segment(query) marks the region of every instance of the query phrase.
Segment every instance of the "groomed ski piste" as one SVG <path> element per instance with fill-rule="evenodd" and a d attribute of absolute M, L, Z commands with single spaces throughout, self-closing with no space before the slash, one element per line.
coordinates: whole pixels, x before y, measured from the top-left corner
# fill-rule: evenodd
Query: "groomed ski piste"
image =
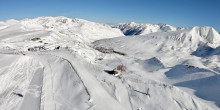
<path fill-rule="evenodd" d="M 211 27 L 178 28 L 168 25 L 162 24 L 156 25 L 131 23 L 112 26 L 105 24 L 92 22 L 81 19 L 75 19 L 63 17 L 39 17 L 34 19 L 14 20 L 0 21 L 0 28 L 0 109 L 3 110 L 216 110 L 220 109 L 220 62 L 220 54 L 219 50 L 220 42 L 220 35 Z M 125 71 L 121 71 L 119 75 L 113 75 L 108 73 L 121 65 L 125 66 Z"/>

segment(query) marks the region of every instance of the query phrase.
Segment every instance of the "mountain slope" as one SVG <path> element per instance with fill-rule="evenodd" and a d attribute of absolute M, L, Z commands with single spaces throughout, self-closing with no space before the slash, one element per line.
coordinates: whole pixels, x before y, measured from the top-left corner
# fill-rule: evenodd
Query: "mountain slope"
<path fill-rule="evenodd" d="M 92 55 L 87 55 L 94 51 L 90 50 L 87 51 L 92 51 L 90 52 L 84 52 L 89 48 L 89 43 L 96 40 L 107 38 L 111 38 L 115 37 L 124 36 L 122 32 L 118 29 L 114 29 L 109 26 L 109 25 L 92 22 L 80 19 L 74 19 L 63 17 L 38 17 L 40 18 L 30 19 L 26 19 L 19 21 L 18 21 L 12 25 L 8 25 L 7 22 L 2 23 L 8 26 L 0 31 L 0 48 L 14 50 L 19 51 L 17 52 L 32 50 L 53 50 L 58 47 L 61 48 L 70 48 L 78 52 L 82 55 L 85 54 L 84 56 L 86 57 L 90 57 Z"/>
<path fill-rule="evenodd" d="M 216 48 L 220 46 L 219 34 L 211 27 L 194 27 L 194 28 L 168 32 L 157 32 L 145 35 L 122 37 L 115 38 L 99 40 L 93 43 L 95 47 L 112 48 L 110 49 L 124 53 L 128 55 L 127 57 L 120 57 L 121 62 L 128 67 L 128 73 L 137 75 L 142 77 L 160 82 L 164 82 L 173 85 L 182 86 L 181 89 L 188 93 L 192 96 L 197 97 L 202 101 L 208 104 L 216 109 L 219 109 L 218 100 L 212 97 L 219 96 L 216 94 L 213 96 L 211 94 L 207 95 L 199 95 L 193 91 L 200 90 L 199 81 L 201 79 L 205 79 L 209 77 L 214 77 L 219 74 L 219 69 L 220 65 L 218 63 L 218 56 L 202 57 L 198 57 L 193 53 L 199 49 L 203 50 L 205 46 Z M 149 63 L 144 63 L 150 59 L 155 58 L 160 59 L 157 64 L 149 65 Z M 193 80 L 198 80 L 198 84 L 193 87 L 190 86 Z M 210 87 L 204 86 L 202 94 Z M 212 90 L 217 91 L 220 87 Z M 220 81 L 217 77 L 216 82 Z M 158 65 L 163 65 L 158 68 Z M 154 70 L 153 71 L 148 69 L 149 68 Z M 219 55 L 218 53 L 214 55 Z M 109 65 L 108 63 L 105 65 Z M 158 69 L 154 69 L 155 67 Z"/>
<path fill-rule="evenodd" d="M 103 42 L 105 42 L 104 47 L 109 48 L 111 47 L 117 50 L 131 54 L 135 54 L 135 56 L 140 56 L 144 54 L 146 56 L 155 57 L 148 54 L 150 53 L 154 54 L 159 52 L 160 53 L 164 53 L 169 55 L 178 53 L 185 54 L 190 54 L 195 51 L 200 47 L 207 45 L 213 48 L 220 46 L 220 35 L 216 33 L 216 32 L 213 28 L 209 27 L 193 27 L 195 28 L 180 30 L 181 31 L 163 32 L 157 32 L 145 35 L 133 36 L 125 37 L 127 38 L 121 37 L 113 39 L 107 39 Z M 103 46 L 98 43 L 100 41 L 97 41 L 93 44 L 99 44 L 97 45 Z M 152 47 L 150 48 L 145 48 L 143 47 Z M 127 51 L 127 49 L 131 50 L 132 51 Z M 118 42 L 113 42 L 116 40 Z M 146 58 L 150 58 L 148 57 L 143 57 Z"/>
<path fill-rule="evenodd" d="M 63 17 L 40 17 L 33 19 L 27 19 L 19 21 L 10 20 L 5 22 L 0 22 L 0 62 L 0 80 L 3 81 L 0 85 L 0 108 L 6 110 L 11 110 L 15 109 L 24 110 L 37 110 L 41 109 L 48 110 L 53 110 L 57 109 L 62 110 L 134 110 L 156 110 L 160 109 L 171 110 L 181 110 L 185 109 L 200 110 L 215 110 L 220 108 L 218 100 L 218 93 L 219 87 L 207 79 L 212 78 L 217 85 L 219 81 L 218 75 L 220 70 L 219 57 L 218 53 L 205 57 L 195 54 L 199 49 L 203 50 L 204 47 L 209 47 L 217 51 L 220 45 L 219 36 L 213 28 L 209 27 L 198 27 L 183 29 L 178 29 L 168 25 L 152 25 L 152 29 L 146 30 L 137 24 L 132 24 L 142 31 L 139 33 L 135 32 L 131 34 L 142 34 L 135 36 L 126 36 L 118 29 L 113 28 L 109 25 L 92 22 L 81 19 L 74 19 Z M 116 76 L 109 74 L 109 71 L 115 70 L 120 67 L 124 67 L 125 71 L 118 71 L 120 74 Z M 206 89 L 210 89 L 214 91 L 208 94 L 204 94 Z M 203 86 L 198 86 L 201 80 Z"/>
<path fill-rule="evenodd" d="M 114 29 L 107 25 L 88 21 L 81 19 L 72 19 L 64 17 L 40 17 L 38 18 L 29 20 L 29 19 L 21 21 L 24 27 L 31 28 L 37 26 L 39 26 L 51 31 L 55 30 L 59 32 L 61 34 L 67 34 L 85 41 L 92 40 L 92 41 L 105 38 L 110 38 L 114 37 L 123 36 L 123 35 L 118 29 Z"/>
<path fill-rule="evenodd" d="M 139 24 L 132 22 L 130 23 L 123 23 L 111 26 L 114 28 L 117 28 L 121 30 L 125 35 L 143 35 L 156 32 L 162 32 L 175 31 L 181 28 L 177 28 L 167 24 L 160 24 L 156 25 L 150 24 Z"/>

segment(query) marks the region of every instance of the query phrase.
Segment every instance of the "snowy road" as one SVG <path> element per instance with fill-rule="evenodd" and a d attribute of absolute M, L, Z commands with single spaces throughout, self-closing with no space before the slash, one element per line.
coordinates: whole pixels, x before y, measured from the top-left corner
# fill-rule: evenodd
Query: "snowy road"
<path fill-rule="evenodd" d="M 21 110 L 39 110 L 41 106 L 41 96 L 42 92 L 43 76 L 44 70 L 41 68 L 37 70 L 33 77 L 27 90 L 22 103 L 20 109 Z"/>

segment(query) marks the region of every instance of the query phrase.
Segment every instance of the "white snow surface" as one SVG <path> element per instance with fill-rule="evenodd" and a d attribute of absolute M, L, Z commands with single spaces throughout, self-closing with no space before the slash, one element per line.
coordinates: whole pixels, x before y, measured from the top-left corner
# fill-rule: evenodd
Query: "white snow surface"
<path fill-rule="evenodd" d="M 102 24 L 88 21 L 81 19 L 74 19 L 63 17 L 40 17 L 33 19 L 25 19 L 20 21 L 14 20 L 4 21 L 0 22 L 0 100 L 0 109 L 3 110 L 216 110 L 220 109 L 220 79 L 219 75 L 220 69 L 220 46 L 220 35 L 211 27 L 176 28 L 169 25 L 144 25 L 145 29 L 141 33 L 131 34 L 134 36 L 125 36 L 121 31 L 106 24 Z M 125 65 L 125 71 L 121 72 L 119 76 L 110 74 L 109 72 L 121 65 Z M 138 27 L 136 23 L 130 23 L 131 28 Z M 98 48 L 106 50 L 106 53 L 101 52 Z"/>
<path fill-rule="evenodd" d="M 113 28 L 117 28 L 121 30 L 125 35 L 145 35 L 150 33 L 159 32 L 163 32 L 174 31 L 183 29 L 185 28 L 179 28 L 181 27 L 177 28 L 176 27 L 166 24 L 140 24 L 133 22 L 129 23 L 121 23 L 116 25 L 112 25 Z"/>

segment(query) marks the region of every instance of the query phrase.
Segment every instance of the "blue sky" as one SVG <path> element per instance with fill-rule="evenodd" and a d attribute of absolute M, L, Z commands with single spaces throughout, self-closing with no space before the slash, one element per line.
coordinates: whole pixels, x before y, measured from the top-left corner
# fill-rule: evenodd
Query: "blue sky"
<path fill-rule="evenodd" d="M 140 23 L 150 23 L 155 24 L 162 23 L 169 24 L 175 26 L 191 27 L 194 26 L 211 26 L 220 32 L 220 0 L 0 0 L 0 20 L 12 19 L 16 19 L 33 18 L 41 16 L 62 16 L 86 19 L 87 20 L 104 23 L 110 23 L 112 24 L 122 22 L 130 22 L 132 21 Z"/>

